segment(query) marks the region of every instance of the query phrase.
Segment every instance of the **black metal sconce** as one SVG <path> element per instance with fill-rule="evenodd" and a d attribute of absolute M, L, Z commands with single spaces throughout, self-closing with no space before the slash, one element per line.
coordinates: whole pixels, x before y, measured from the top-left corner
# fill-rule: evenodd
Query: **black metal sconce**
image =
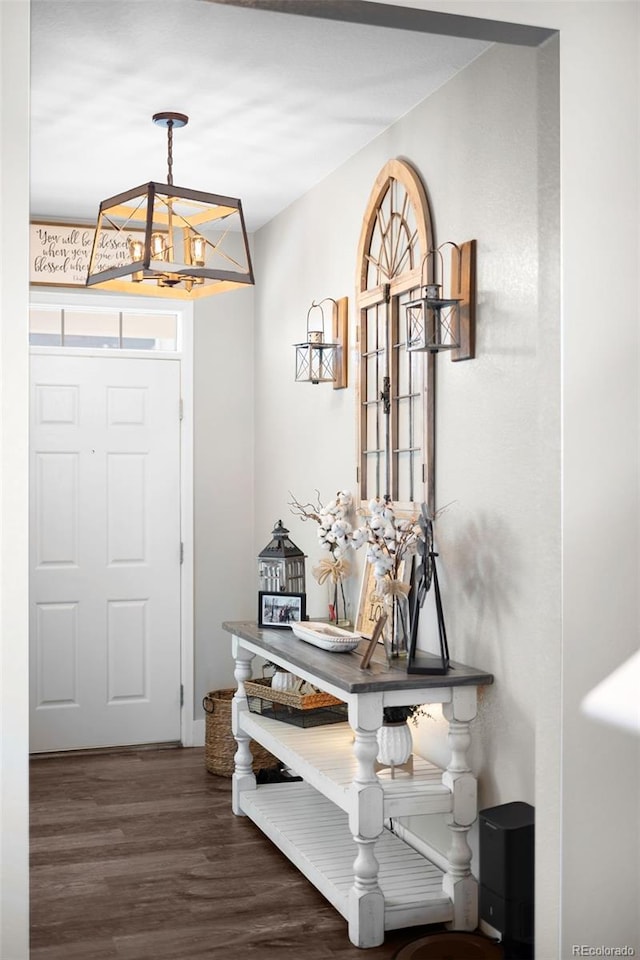
<path fill-rule="evenodd" d="M 307 314 L 307 341 L 295 345 L 296 353 L 296 368 L 295 381 L 316 383 L 332 382 L 335 390 L 347 387 L 348 297 L 337 300 L 328 297 L 318 302 L 313 302 Z M 325 340 L 324 324 L 325 320 L 322 304 L 329 302 L 332 304 L 332 317 L 333 341 Z"/>
<path fill-rule="evenodd" d="M 451 350 L 451 360 L 472 359 L 475 354 L 475 241 L 467 241 L 460 246 L 448 240 L 426 254 L 422 264 L 423 291 L 422 296 L 408 302 L 405 307 L 407 327 L 407 350 L 434 353 Z M 451 265 L 446 285 L 442 249 L 447 246 L 452 247 Z M 443 295 L 444 286 L 448 286 L 448 293 Z"/>

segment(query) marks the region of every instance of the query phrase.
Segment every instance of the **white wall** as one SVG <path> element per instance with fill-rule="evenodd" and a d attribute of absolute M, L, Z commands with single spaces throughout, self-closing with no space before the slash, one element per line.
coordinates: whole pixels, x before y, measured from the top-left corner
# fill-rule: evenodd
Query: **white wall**
<path fill-rule="evenodd" d="M 559 324 L 540 350 L 538 339 L 537 51 L 496 45 L 257 234 L 257 267 L 264 279 L 256 290 L 257 463 L 269 462 L 269 469 L 256 485 L 256 527 L 262 529 L 283 512 L 293 538 L 309 555 L 308 572 L 319 556 L 313 524 L 303 524 L 286 509 L 288 488 L 301 499 L 312 499 L 316 486 L 326 501 L 341 486 L 354 484 L 356 397 L 354 385 L 344 391 L 293 382 L 293 342 L 304 334 L 305 309 L 314 297 L 350 295 L 352 344 L 356 321 L 354 302 L 357 243 L 364 210 L 376 174 L 389 157 L 404 156 L 419 168 L 427 187 L 438 241 L 478 239 L 478 360 L 453 365 L 445 354 L 438 359 L 437 398 L 436 508 L 453 503 L 436 524 L 444 600 L 453 657 L 496 673 L 496 687 L 485 692 L 478 756 L 483 806 L 514 798 L 534 802 L 535 691 L 528 680 L 535 670 L 537 639 L 541 631 L 555 630 L 559 645 L 558 622 L 549 619 L 559 604 L 559 536 L 552 557 L 540 555 L 537 532 L 547 526 L 543 510 L 559 510 L 559 460 L 544 471 L 542 431 L 559 445 Z M 540 565 L 555 564 L 555 593 L 541 610 L 537 588 Z M 554 381 L 555 403 L 542 423 L 539 393 Z M 278 457 L 270 456 L 275 425 L 284 423 L 289 442 L 278 444 Z M 310 615 L 321 612 L 322 593 L 310 582 Z M 425 723 L 422 744 L 425 751 L 432 726 Z"/>
<path fill-rule="evenodd" d="M 253 550 L 254 403 L 253 352 L 253 288 L 248 288 L 194 303 L 194 457 L 195 603 L 195 717 L 203 718 L 202 698 L 209 690 L 235 686 L 229 636 L 221 628 L 222 620 L 256 619 L 256 562 Z"/>
<path fill-rule="evenodd" d="M 256 235 L 256 262 L 262 281 L 256 289 L 256 462 L 270 465 L 256 483 L 256 530 L 265 531 L 282 512 L 293 538 L 308 554 L 310 615 L 321 613 L 322 595 L 309 574 L 319 556 L 313 524 L 302 524 L 286 508 L 288 489 L 300 499 L 312 499 L 316 486 L 326 501 L 339 487 L 354 484 L 356 397 L 354 386 L 344 391 L 293 382 L 293 342 L 303 337 L 306 308 L 315 297 L 350 295 L 352 344 L 356 322 L 354 300 L 357 243 L 363 215 L 375 176 L 389 157 L 407 157 L 420 171 L 429 195 L 437 241 L 478 239 L 477 360 L 453 364 L 446 354 L 438 358 L 436 397 L 436 508 L 452 504 L 436 522 L 440 577 L 452 658 L 495 673 L 495 685 L 483 691 L 472 761 L 479 778 L 482 807 L 517 799 L 535 803 L 536 664 L 542 636 L 560 652 L 560 332 L 557 284 L 540 303 L 539 247 L 558 253 L 558 205 L 557 42 L 540 50 L 496 45 Z M 424 720 L 416 738 L 423 754 L 446 763 L 446 724 Z M 542 164 L 555 201 L 543 210 L 538 184 Z M 274 442 L 285 430 L 289 443 Z"/>
<path fill-rule="evenodd" d="M 573 956 L 573 945 L 640 947 L 638 744 L 622 732 L 598 727 L 579 711 L 583 695 L 638 645 L 638 273 L 638 4 L 626 2 L 594 3 L 485 2 L 414 0 L 416 6 L 454 14 L 485 17 L 560 29 L 562 373 L 562 645 L 558 651 L 554 635 L 541 637 L 537 660 L 536 775 L 537 860 L 537 951 L 540 958 Z M 603 349 L 601 299 L 611 289 L 616 290 L 608 305 L 616 319 L 617 349 L 610 355 Z M 593 520 L 604 532 L 595 549 L 588 542 Z M 612 583 L 606 574 L 617 571 Z"/>
<path fill-rule="evenodd" d="M 638 122 L 639 6 L 613 3 L 594 13 L 593 21 L 561 45 L 561 59 L 573 57 L 591 29 L 600 28 L 599 44 L 571 75 L 560 72 L 566 98 L 562 106 L 563 141 L 574 143 L 602 110 L 609 116 L 605 142 L 585 143 L 572 175 L 565 171 L 562 181 L 564 284 L 563 353 L 563 516 L 562 805 L 562 895 L 563 949 L 568 953 L 573 943 L 631 944 L 640 953 L 640 742 L 627 734 L 600 726 L 584 716 L 579 707 L 585 694 L 638 648 L 638 347 L 639 181 Z M 612 295 L 607 308 L 615 319 L 616 350 L 603 350 L 601 312 L 597 303 L 610 290 Z M 584 195 L 596 183 L 602 184 L 597 208 L 583 207 Z M 594 863 L 607 885 L 606 907 L 594 875 Z M 584 100 L 582 109 L 569 108 L 579 90 Z M 590 532 L 597 530 L 595 545 Z"/>
<path fill-rule="evenodd" d="M 639 830 L 640 799 L 638 745 L 622 732 L 599 727 L 581 714 L 580 703 L 585 694 L 638 646 L 638 247 L 639 169 L 638 4 L 631 2 L 556 2 L 448 0 L 414 0 L 413 6 L 459 15 L 557 28 L 560 36 L 561 307 L 562 459 L 562 642 L 558 649 L 555 631 L 539 636 L 536 670 L 536 939 L 539 958 L 571 957 L 574 947 L 630 946 L 640 953 Z M 602 299 L 611 293 L 607 308 L 615 319 L 616 348 L 609 352 L 602 344 Z M 548 570 L 539 587 L 546 592 L 553 571 Z M 553 525 L 546 536 L 554 540 Z M 590 531 L 597 529 L 595 546 Z"/>
<path fill-rule="evenodd" d="M 0 534 L 0 836 L 0 956 L 5 960 L 25 960 L 28 956 L 28 694 L 27 555 L 28 369 L 27 338 L 28 294 L 27 254 L 29 213 L 28 144 L 29 14 L 28 3 L 4 2 L 0 4 L 0 141 L 3 147 L 0 164 Z"/>

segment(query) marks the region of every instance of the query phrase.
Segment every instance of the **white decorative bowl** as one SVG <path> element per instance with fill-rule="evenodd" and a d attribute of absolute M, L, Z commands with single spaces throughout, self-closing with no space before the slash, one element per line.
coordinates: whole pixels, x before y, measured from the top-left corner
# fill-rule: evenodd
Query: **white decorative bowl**
<path fill-rule="evenodd" d="M 303 621 L 290 623 L 293 633 L 300 639 L 330 652 L 349 652 L 357 648 L 363 636 L 323 622 Z"/>

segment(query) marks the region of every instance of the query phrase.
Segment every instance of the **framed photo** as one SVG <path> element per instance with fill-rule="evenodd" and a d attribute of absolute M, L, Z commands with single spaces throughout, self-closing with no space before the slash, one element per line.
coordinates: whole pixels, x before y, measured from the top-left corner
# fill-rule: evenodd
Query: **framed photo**
<path fill-rule="evenodd" d="M 306 595 L 302 593 L 270 593 L 266 591 L 260 591 L 258 595 L 258 626 L 263 627 L 282 629 L 290 628 L 290 623 L 304 620 L 306 615 Z"/>
<path fill-rule="evenodd" d="M 365 562 L 361 585 L 358 608 L 354 630 L 366 638 L 371 639 L 378 621 L 384 611 L 384 605 L 382 597 L 377 594 L 373 565 L 369 562 Z M 413 560 L 413 556 L 401 562 L 399 566 L 399 579 L 406 583 L 410 583 Z"/>

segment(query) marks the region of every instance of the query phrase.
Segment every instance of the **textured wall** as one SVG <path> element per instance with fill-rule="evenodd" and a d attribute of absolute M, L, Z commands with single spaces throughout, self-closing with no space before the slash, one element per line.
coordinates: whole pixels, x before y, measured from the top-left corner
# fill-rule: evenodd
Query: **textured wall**
<path fill-rule="evenodd" d="M 287 490 L 308 499 L 317 487 L 326 499 L 339 487 L 353 484 L 355 469 L 355 392 L 293 383 L 293 343 L 303 335 L 306 309 L 314 297 L 350 295 L 353 342 L 356 251 L 362 217 L 375 175 L 390 156 L 407 157 L 419 170 L 427 186 L 438 241 L 478 239 L 478 359 L 453 365 L 445 355 L 437 359 L 436 506 L 451 504 L 436 524 L 444 602 L 453 657 L 496 673 L 495 687 L 485 690 L 474 761 L 482 782 L 482 804 L 518 799 L 534 802 L 535 687 L 531 683 L 540 635 L 558 630 L 559 580 L 559 532 L 552 542 L 541 542 L 549 510 L 558 519 L 559 458 L 548 460 L 548 441 L 559 447 L 559 328 L 557 316 L 541 350 L 538 295 L 538 51 L 496 45 L 256 235 L 256 258 L 260 279 L 256 296 L 256 462 L 270 467 L 256 482 L 256 532 L 264 538 L 271 522 L 286 512 Z M 444 755 L 443 724 L 424 721 L 418 736 L 423 750 L 437 757 Z M 289 516 L 293 539 L 309 553 L 309 568 L 318 555 L 314 528 Z M 538 583 L 546 564 L 555 570 L 554 592 L 541 601 Z M 321 610 L 322 596 L 313 582 L 309 587 L 311 615 Z M 428 622 L 424 618 L 422 642 L 427 643 Z M 285 430 L 287 443 L 275 443 Z"/>
<path fill-rule="evenodd" d="M 195 717 L 203 718 L 202 699 L 209 690 L 235 686 L 229 635 L 220 628 L 223 620 L 255 617 L 255 557 L 253 551 L 254 516 L 253 511 L 254 461 L 253 288 L 247 288 L 194 303 L 194 495 Z"/>
<path fill-rule="evenodd" d="M 28 794 L 28 436 L 29 377 L 27 320 L 28 314 L 28 89 L 29 67 L 29 5 L 24 3 L 1 3 L 0 8 L 0 186 L 0 527 L 2 537 L 0 551 L 0 956 L 12 960 L 27 960 L 29 953 Z"/>

